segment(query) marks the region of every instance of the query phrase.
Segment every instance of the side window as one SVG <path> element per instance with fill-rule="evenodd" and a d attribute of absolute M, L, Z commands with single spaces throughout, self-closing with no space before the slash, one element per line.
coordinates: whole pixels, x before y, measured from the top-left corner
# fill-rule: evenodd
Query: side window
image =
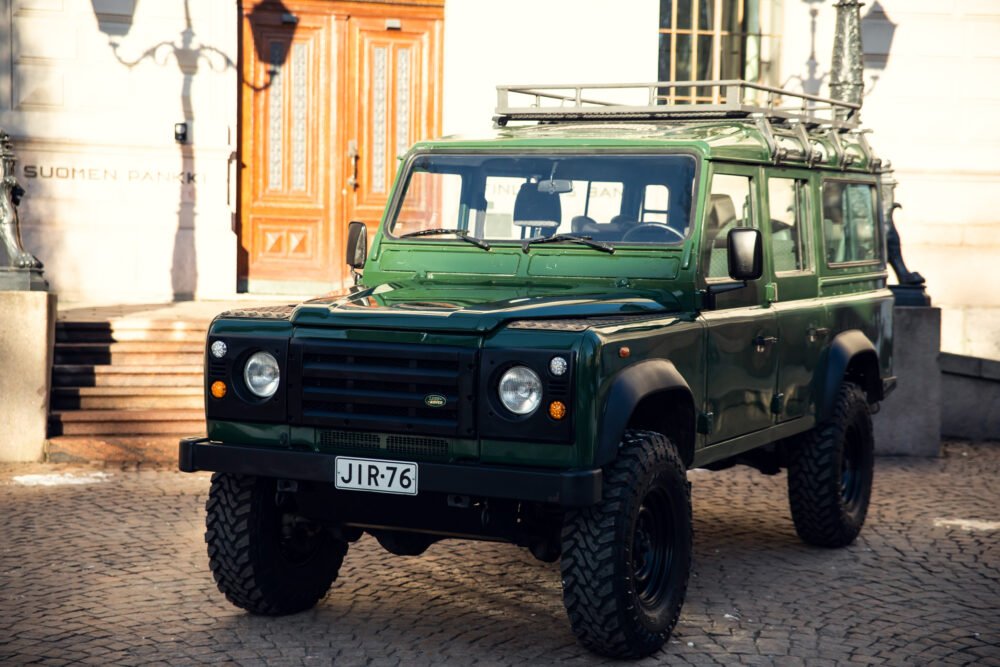
<path fill-rule="evenodd" d="M 873 186 L 869 184 L 826 181 L 823 185 L 823 224 L 826 258 L 829 265 L 854 262 L 868 262 L 878 260 L 880 244 L 877 228 L 878 222 L 876 211 L 876 194 Z"/>
<path fill-rule="evenodd" d="M 659 184 L 647 184 L 644 189 L 642 208 L 642 213 L 640 222 L 650 222 L 663 224 L 667 224 L 668 220 L 669 198 L 669 190 L 665 185 Z"/>
<path fill-rule="evenodd" d="M 703 240 L 702 257 L 706 278 L 728 278 L 727 236 L 730 230 L 736 227 L 754 227 L 750 177 L 724 174 L 715 174 L 712 180 L 711 193 L 706 213 Z"/>
<path fill-rule="evenodd" d="M 809 270 L 810 253 L 808 251 L 808 208 L 807 199 L 809 190 L 807 181 L 785 178 L 769 178 L 768 183 L 768 192 L 772 250 L 775 273 Z"/>

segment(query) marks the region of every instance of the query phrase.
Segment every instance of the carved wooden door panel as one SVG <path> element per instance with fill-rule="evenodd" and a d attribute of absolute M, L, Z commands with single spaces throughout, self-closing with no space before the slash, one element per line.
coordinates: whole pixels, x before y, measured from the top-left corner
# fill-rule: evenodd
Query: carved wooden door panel
<path fill-rule="evenodd" d="M 354 102 L 348 109 L 346 138 L 349 145 L 344 166 L 346 176 L 354 178 L 345 183 L 345 220 L 361 220 L 373 231 L 381 219 L 398 166 L 398 159 L 414 142 L 440 134 L 440 42 L 442 21 L 419 18 L 404 18 L 390 22 L 384 18 L 352 17 L 349 23 L 350 72 L 347 78 L 352 88 L 351 96 Z M 421 193 L 425 198 L 431 193 Z"/>
<path fill-rule="evenodd" d="M 337 17 L 290 11 L 263 3 L 244 16 L 242 108 L 241 239 L 242 271 L 248 291 L 290 291 L 325 291 L 339 276 L 331 261 L 332 240 L 329 221 L 336 206 L 331 169 L 332 156 L 331 103 L 336 79 L 334 61 Z"/>
<path fill-rule="evenodd" d="M 440 93 L 443 2 L 410 6 L 376 2 L 306 2 L 265 0 L 245 3 L 242 32 L 240 227 L 240 289 L 255 292 L 323 293 L 349 285 L 343 247 L 348 221 L 358 219 L 375 228 L 381 217 L 397 167 L 397 159 L 413 142 L 440 134 Z"/>

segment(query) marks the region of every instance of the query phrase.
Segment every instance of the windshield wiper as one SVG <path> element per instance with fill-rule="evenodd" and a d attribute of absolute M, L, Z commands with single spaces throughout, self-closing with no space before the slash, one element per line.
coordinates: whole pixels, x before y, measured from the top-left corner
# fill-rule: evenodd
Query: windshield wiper
<path fill-rule="evenodd" d="M 458 238 L 473 244 L 485 250 L 490 250 L 491 246 L 488 242 L 475 236 L 470 235 L 467 230 L 440 228 L 435 228 L 416 231 L 400 235 L 400 238 L 404 238 L 444 234 L 453 234 Z"/>
<path fill-rule="evenodd" d="M 614 254 L 615 248 L 603 242 L 593 241 L 591 236 L 582 236 L 570 234 L 556 234 L 550 237 L 537 237 L 524 241 L 522 245 L 522 249 L 524 253 L 528 253 L 531 245 L 538 244 L 560 242 L 567 242 L 580 244 L 597 249 L 610 254 Z"/>

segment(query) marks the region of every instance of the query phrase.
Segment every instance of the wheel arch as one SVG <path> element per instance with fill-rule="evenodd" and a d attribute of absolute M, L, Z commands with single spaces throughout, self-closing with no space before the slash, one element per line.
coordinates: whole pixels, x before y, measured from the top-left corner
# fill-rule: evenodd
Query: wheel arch
<path fill-rule="evenodd" d="M 877 350 L 869 338 L 860 330 L 854 329 L 839 333 L 830 344 L 823 374 L 820 381 L 817 402 L 817 421 L 826 421 L 834 408 L 840 384 L 846 379 L 861 386 L 870 404 L 880 401 L 884 398 L 883 386 Z"/>
<path fill-rule="evenodd" d="M 630 428 L 656 431 L 670 438 L 675 445 L 685 465 L 690 465 L 694 457 L 696 414 L 694 397 L 688 384 L 672 362 L 664 359 L 650 359 L 633 364 L 617 374 L 607 392 L 599 425 L 595 462 L 595 466 L 603 466 L 616 458 L 619 444 L 625 431 Z"/>

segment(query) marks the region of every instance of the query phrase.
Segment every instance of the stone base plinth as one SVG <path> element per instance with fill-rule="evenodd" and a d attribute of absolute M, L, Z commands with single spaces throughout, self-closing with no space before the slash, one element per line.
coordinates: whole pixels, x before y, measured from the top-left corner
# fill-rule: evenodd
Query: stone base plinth
<path fill-rule="evenodd" d="M 941 413 L 942 387 L 939 361 L 941 314 L 940 308 L 924 307 L 895 307 L 894 312 L 893 372 L 898 380 L 898 387 L 881 405 L 881 410 L 874 418 L 877 455 L 939 456 L 941 445 Z"/>
<path fill-rule="evenodd" d="M 43 291 L 0 291 L 0 462 L 42 461 L 44 455 L 56 313 L 56 295 Z"/>

